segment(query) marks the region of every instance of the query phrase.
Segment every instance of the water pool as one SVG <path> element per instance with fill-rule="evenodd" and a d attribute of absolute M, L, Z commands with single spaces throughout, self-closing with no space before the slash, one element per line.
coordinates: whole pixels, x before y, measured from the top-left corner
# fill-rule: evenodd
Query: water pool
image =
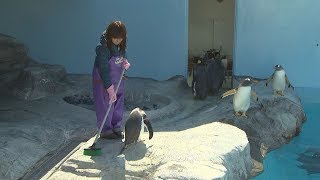
<path fill-rule="evenodd" d="M 264 160 L 264 172 L 253 179 L 256 180 L 314 180 L 320 180 L 320 94 L 319 96 L 320 89 L 308 88 L 299 88 L 295 90 L 301 99 L 305 112 L 307 116 L 307 121 L 303 125 L 302 130 L 299 136 L 295 137 L 289 144 L 282 146 L 282 147 L 267 154 L 266 158 Z"/>

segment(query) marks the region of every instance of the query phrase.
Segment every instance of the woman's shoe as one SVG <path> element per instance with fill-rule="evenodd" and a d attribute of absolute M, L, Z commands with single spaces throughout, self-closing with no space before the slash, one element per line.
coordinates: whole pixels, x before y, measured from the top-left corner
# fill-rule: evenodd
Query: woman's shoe
<path fill-rule="evenodd" d="M 121 131 L 114 131 L 114 134 L 118 137 L 116 138 L 123 139 L 124 137 L 124 133 Z"/>
<path fill-rule="evenodd" d="M 109 139 L 116 139 L 119 137 L 114 133 L 101 133 L 100 136 L 100 138 Z"/>

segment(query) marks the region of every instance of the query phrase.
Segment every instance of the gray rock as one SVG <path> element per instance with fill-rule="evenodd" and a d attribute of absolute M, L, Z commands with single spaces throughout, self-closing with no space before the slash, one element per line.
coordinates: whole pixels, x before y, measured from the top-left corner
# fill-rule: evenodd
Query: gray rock
<path fill-rule="evenodd" d="M 23 44 L 19 42 L 13 37 L 2 34 L 0 34 L 0 87 L 5 88 L 11 93 L 15 96 L 21 99 L 28 100 L 33 100 L 42 98 L 47 96 L 52 95 L 61 89 L 59 82 L 66 76 L 66 72 L 63 66 L 55 65 L 50 65 L 40 64 L 28 57 L 28 52 L 27 48 Z"/>
<path fill-rule="evenodd" d="M 65 147 L 71 142 L 75 140 L 77 141 L 87 139 L 93 135 L 95 129 L 94 120 L 94 112 L 80 107 L 74 106 L 64 102 L 62 98 L 56 97 L 46 98 L 45 100 L 29 101 L 23 101 L 7 96 L 1 96 L 0 107 L 0 166 L 0 179 L 19 179 L 32 170 L 37 165 L 49 160 L 54 162 L 55 158 L 60 158 L 58 150 Z M 45 166 L 39 168 L 40 170 L 45 168 Z"/>
<path fill-rule="evenodd" d="M 13 81 L 11 85 L 13 90 L 13 95 L 21 99 L 26 100 L 32 100 L 39 99 L 44 97 L 53 95 L 58 92 L 62 90 L 59 82 L 63 80 L 66 76 L 66 72 L 64 67 L 59 65 L 52 65 L 42 64 L 40 65 L 32 65 L 24 68 L 22 72 L 17 79 L 18 80 Z"/>
<path fill-rule="evenodd" d="M 0 86 L 4 86 L 8 83 L 16 79 L 20 74 L 22 70 L 26 65 L 28 60 L 27 55 L 28 50 L 27 49 L 22 43 L 18 42 L 15 38 L 2 34 L 0 34 Z"/>

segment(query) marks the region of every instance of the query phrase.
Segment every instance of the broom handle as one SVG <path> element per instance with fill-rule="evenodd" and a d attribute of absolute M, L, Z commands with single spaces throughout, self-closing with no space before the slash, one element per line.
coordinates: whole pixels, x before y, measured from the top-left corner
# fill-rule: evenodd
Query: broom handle
<path fill-rule="evenodd" d="M 97 133 L 93 144 L 95 144 L 96 143 L 101 132 L 106 120 L 109 113 L 112 105 L 114 102 L 110 104 L 109 105 L 109 106 L 106 113 L 105 113 L 103 121 L 99 129 L 98 133 Z M 120 78 L 115 91 L 115 94 L 117 94 L 120 84 L 122 80 L 123 74 L 124 76 L 125 68 L 123 68 Z"/>

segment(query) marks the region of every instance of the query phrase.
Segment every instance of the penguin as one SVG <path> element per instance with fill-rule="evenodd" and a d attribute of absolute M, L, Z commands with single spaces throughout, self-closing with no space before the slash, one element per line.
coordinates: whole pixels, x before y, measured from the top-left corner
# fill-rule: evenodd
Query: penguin
<path fill-rule="evenodd" d="M 187 81 L 188 87 L 192 87 L 193 77 L 193 69 L 192 67 L 191 72 L 188 73 Z"/>
<path fill-rule="evenodd" d="M 125 135 L 124 146 L 120 152 L 121 155 L 123 152 L 130 144 L 138 142 L 139 139 L 140 141 L 140 136 L 144 131 L 144 125 L 146 126 L 149 133 L 149 139 L 152 139 L 153 135 L 153 129 L 149 120 L 149 119 L 144 111 L 139 108 L 136 108 L 132 110 L 125 124 Z"/>
<path fill-rule="evenodd" d="M 232 95 L 234 94 L 233 102 L 234 112 L 235 110 L 235 115 L 238 116 L 242 115 L 243 117 L 247 118 L 246 112 L 249 108 L 250 104 L 250 98 L 251 96 L 256 97 L 257 102 L 258 101 L 258 97 L 256 93 L 250 89 L 253 82 L 255 83 L 259 82 L 251 79 L 252 78 L 245 78 L 245 80 L 236 88 L 228 91 L 222 94 L 221 98 L 224 98 L 230 95 Z"/>
<path fill-rule="evenodd" d="M 194 66 L 193 71 L 193 72 L 192 91 L 194 99 L 198 99 L 202 100 L 206 98 L 208 94 L 208 85 L 207 76 L 206 65 L 204 61 L 200 60 L 198 60 L 197 64 Z"/>
<path fill-rule="evenodd" d="M 266 86 L 268 86 L 268 84 L 272 79 L 273 81 L 272 85 L 273 87 L 274 95 L 280 94 L 278 95 L 284 96 L 284 95 L 285 86 L 288 85 L 288 88 L 292 87 L 294 89 L 290 82 L 289 81 L 284 69 L 283 68 L 281 65 L 276 65 L 274 68 L 275 70 L 273 74 L 268 78 L 266 82 Z"/>

